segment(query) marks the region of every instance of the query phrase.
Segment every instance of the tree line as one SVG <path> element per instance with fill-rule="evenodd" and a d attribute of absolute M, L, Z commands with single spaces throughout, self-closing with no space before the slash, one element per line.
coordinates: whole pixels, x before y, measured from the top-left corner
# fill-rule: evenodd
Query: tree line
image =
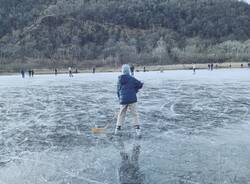
<path fill-rule="evenodd" d="M 26 63 L 39 67 L 57 67 L 70 65 L 75 66 L 89 66 L 118 65 L 128 62 L 136 64 L 173 64 L 177 63 L 241 61 L 250 61 L 249 47 L 250 29 L 250 5 L 236 0 L 116 0 L 26 0 L 22 1 L 16 0 L 0 0 L 0 59 L 2 64 L 12 64 L 13 66 Z"/>

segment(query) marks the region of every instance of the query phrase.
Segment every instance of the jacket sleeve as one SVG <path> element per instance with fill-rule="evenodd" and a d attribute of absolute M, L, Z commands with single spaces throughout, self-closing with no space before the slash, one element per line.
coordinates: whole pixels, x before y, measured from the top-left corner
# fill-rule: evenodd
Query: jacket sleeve
<path fill-rule="evenodd" d="M 120 100 L 120 87 L 121 89 L 120 79 L 118 79 L 117 86 L 117 95 Z"/>
<path fill-rule="evenodd" d="M 140 89 L 143 87 L 143 83 L 136 79 L 135 80 L 135 89 L 137 93 L 139 90 Z"/>

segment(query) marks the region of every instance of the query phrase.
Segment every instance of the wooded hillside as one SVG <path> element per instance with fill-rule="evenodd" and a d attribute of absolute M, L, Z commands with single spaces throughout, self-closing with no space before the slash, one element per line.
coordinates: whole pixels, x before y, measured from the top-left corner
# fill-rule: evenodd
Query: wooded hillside
<path fill-rule="evenodd" d="M 236 61 L 250 61 L 250 5 L 236 0 L 22 0 L 0 0 L 0 58 L 2 65 L 7 64 L 17 70 L 24 64 L 31 65 L 35 67 L 62 67 L 70 65 L 75 66 L 88 66 L 119 65 L 123 63 L 156 64 L 189 63 Z"/>

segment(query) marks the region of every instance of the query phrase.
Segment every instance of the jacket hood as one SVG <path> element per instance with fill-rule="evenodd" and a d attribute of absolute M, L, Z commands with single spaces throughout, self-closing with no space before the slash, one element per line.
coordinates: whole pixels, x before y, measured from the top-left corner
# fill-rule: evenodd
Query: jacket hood
<path fill-rule="evenodd" d="M 122 74 L 125 74 L 130 75 L 131 72 L 130 67 L 128 64 L 124 64 L 123 66 L 122 64 Z"/>

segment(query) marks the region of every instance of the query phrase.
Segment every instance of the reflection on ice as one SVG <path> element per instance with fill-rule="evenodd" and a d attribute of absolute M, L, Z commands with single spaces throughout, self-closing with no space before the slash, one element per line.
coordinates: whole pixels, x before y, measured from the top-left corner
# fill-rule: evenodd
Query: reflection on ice
<path fill-rule="evenodd" d="M 62 184 L 67 183 L 81 184 L 104 183 L 110 184 L 117 183 L 138 183 L 148 184 L 155 183 L 159 184 L 174 183 L 200 183 L 204 184 L 215 183 L 233 183 L 245 184 L 249 183 L 250 177 L 249 173 L 250 167 L 249 150 L 250 138 L 249 110 L 250 106 L 250 70 L 229 70 L 201 71 L 197 70 L 194 76 L 191 71 L 179 71 L 136 73 L 137 78 L 143 81 L 145 85 L 139 96 L 138 107 L 142 124 L 142 140 L 135 139 L 130 115 L 126 121 L 122 138 L 113 137 L 115 122 L 114 115 L 119 107 L 115 91 L 117 73 L 93 74 L 80 74 L 70 79 L 67 75 L 49 76 L 51 75 L 37 76 L 31 79 L 23 79 L 19 76 L 0 76 L 0 184 L 37 183 L 35 184 L 54 183 Z M 90 132 L 95 125 L 102 126 L 111 123 L 105 134 L 94 135 Z"/>
<path fill-rule="evenodd" d="M 128 151 L 125 150 L 125 147 L 123 141 L 122 143 L 122 139 L 119 140 L 120 144 L 120 149 L 121 163 L 118 171 L 119 177 L 119 182 L 122 184 L 129 184 L 127 183 L 134 184 L 143 184 L 144 182 L 144 178 L 143 174 L 140 169 L 139 162 L 139 158 L 141 147 L 139 144 L 134 144 L 133 147 L 131 155 L 129 155 Z"/>

